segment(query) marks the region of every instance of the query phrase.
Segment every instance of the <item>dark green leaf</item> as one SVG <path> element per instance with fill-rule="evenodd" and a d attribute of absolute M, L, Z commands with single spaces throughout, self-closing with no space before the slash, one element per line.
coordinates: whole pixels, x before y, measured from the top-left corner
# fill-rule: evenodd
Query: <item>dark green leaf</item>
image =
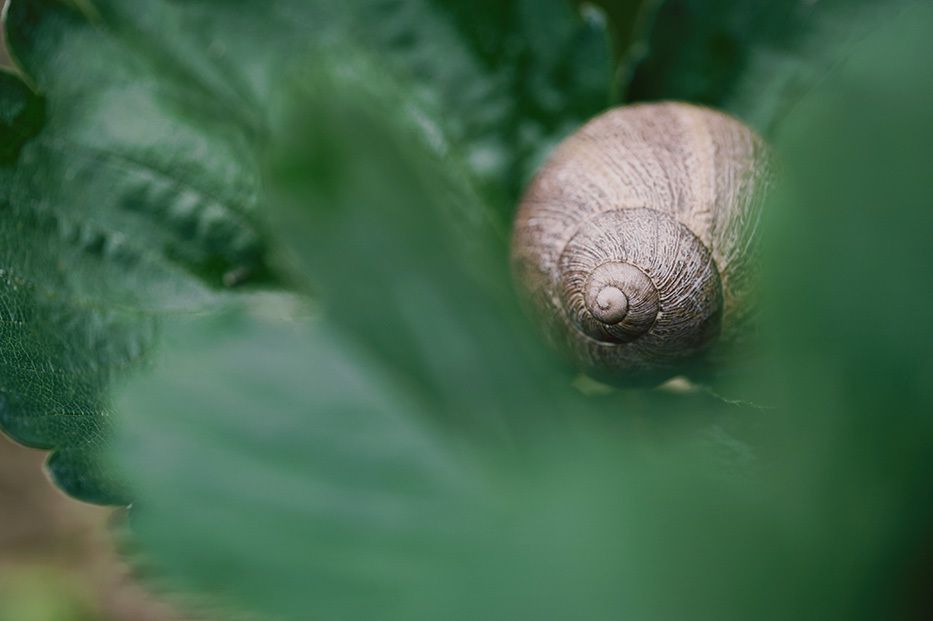
<path fill-rule="evenodd" d="M 468 511 L 469 474 L 460 470 L 455 451 L 415 418 L 422 406 L 401 388 L 392 373 L 324 326 L 256 320 L 235 315 L 195 323 L 167 335 L 169 346 L 187 353 L 168 358 L 156 373 L 156 381 L 139 385 L 119 403 L 132 423 L 122 438 L 127 467 L 141 500 L 132 515 L 133 534 L 161 551 L 154 563 L 176 582 L 260 611 L 299 620 L 310 614 L 327 618 L 401 618 L 425 605 L 417 587 L 444 578 L 429 574 L 431 556 L 450 520 Z M 167 497 L 191 509 L 167 515 L 156 499 Z M 224 560 L 199 552 L 206 548 L 224 551 Z M 447 498 L 456 502 L 458 513 L 448 514 Z M 175 486 L 184 477 L 194 484 Z"/>
<path fill-rule="evenodd" d="M 6 163 L 15 159 L 23 143 L 35 134 L 41 126 L 44 114 L 43 103 L 19 78 L 5 69 L 0 68 L 0 116 L 0 163 Z"/>
<path fill-rule="evenodd" d="M 702 524 L 680 520 L 703 511 L 715 537 L 734 536 L 744 546 L 762 533 L 771 536 L 772 518 L 743 485 L 724 480 L 699 443 L 677 442 L 674 449 L 659 456 L 644 447 L 607 436 L 580 420 L 566 423 L 557 437 L 528 424 L 523 442 L 535 442 L 537 453 L 480 450 L 462 435 L 437 425 L 434 401 L 398 379 L 397 370 L 359 347 L 327 322 L 284 322 L 267 319 L 285 313 L 264 307 L 264 319 L 236 314 L 174 327 L 167 334 L 168 352 L 149 382 L 135 382 L 120 402 L 126 416 L 119 459 L 141 499 L 131 514 L 132 531 L 164 588 L 213 594 L 222 603 L 288 619 L 323 618 L 408 620 L 497 618 L 557 620 L 618 618 L 622 614 L 649 619 L 684 610 L 682 600 L 668 599 L 669 588 L 692 578 L 702 613 L 695 618 L 717 618 L 712 611 L 735 610 L 726 590 L 694 555 L 707 553 L 710 544 L 695 535 Z M 710 562 L 735 561 L 736 546 L 725 546 Z M 720 510 L 745 523 L 740 534 L 733 522 L 719 523 Z M 554 415 L 529 402 L 526 414 Z M 660 547 L 672 534 L 682 549 Z M 751 592 L 742 604 L 752 610 L 757 601 Z M 740 553 L 751 562 L 759 551 L 750 548 Z M 580 403 L 575 414 L 585 418 L 586 406 Z M 661 510 L 671 517 L 658 523 Z"/>
<path fill-rule="evenodd" d="M 627 100 L 675 99 L 704 104 L 733 113 L 767 135 L 772 134 L 783 118 L 809 89 L 813 88 L 859 39 L 879 24 L 890 22 L 911 0 L 888 2 L 873 0 L 828 0 L 816 2 L 785 0 L 757 3 L 738 0 L 665 0 L 656 18 L 648 43 L 648 55 L 635 70 L 630 83 L 621 83 Z"/>
<path fill-rule="evenodd" d="M 272 154 L 268 182 L 277 204 L 278 229 L 297 255 L 298 271 L 310 282 L 333 322 L 397 372 L 400 382 L 412 385 L 435 404 L 438 413 L 467 425 L 508 426 L 522 424 L 518 417 L 535 403 L 554 405 L 545 395 L 552 391 L 550 359 L 537 344 L 529 325 L 513 305 L 507 259 L 488 220 L 463 218 L 462 214 L 482 214 L 464 168 L 441 143 L 426 117 L 406 103 L 400 91 L 379 78 L 379 69 L 365 62 L 354 64 L 345 58 L 342 70 L 311 72 L 303 89 L 296 91 L 277 135 L 281 138 Z"/>
<path fill-rule="evenodd" d="M 463 596 L 474 565 L 463 553 L 497 519 L 499 508 L 473 502 L 476 493 L 488 500 L 486 467 L 510 462 L 537 449 L 523 433 L 545 433 L 573 401 L 566 382 L 529 337 L 527 329 L 510 303 L 504 259 L 485 251 L 492 231 L 482 223 L 466 228 L 450 215 L 476 196 L 457 172 L 456 160 L 431 143 L 418 114 L 399 114 L 398 93 L 365 62 L 352 71 L 310 71 L 294 97 L 280 145 L 274 149 L 269 182 L 280 211 L 278 220 L 299 266 L 322 300 L 324 319 L 279 323 L 234 315 L 169 331 L 170 349 L 151 382 L 135 383 L 119 403 L 127 418 L 120 462 L 142 498 L 132 517 L 135 533 L 145 542 L 161 540 L 155 562 L 185 583 L 254 609 L 298 619 L 309 613 L 336 618 L 435 619 Z M 228 479 L 213 490 L 212 510 L 185 512 L 190 519 L 171 536 L 158 501 L 181 470 L 191 472 L 190 484 L 173 490 L 201 497 L 201 486 L 210 480 Z M 280 538 L 261 536 L 231 550 L 235 567 L 252 567 L 247 587 L 240 572 L 220 571 L 211 557 L 199 554 L 180 565 L 180 553 L 210 540 L 224 546 L 245 527 Z M 228 469 L 247 453 L 258 460 L 237 476 Z M 166 448 L 175 457 L 161 465 L 154 463 Z M 263 316 L 295 314 L 261 306 Z M 234 425 L 211 441 L 204 440 L 227 423 Z M 275 446 L 276 457 L 266 462 L 264 452 Z"/>

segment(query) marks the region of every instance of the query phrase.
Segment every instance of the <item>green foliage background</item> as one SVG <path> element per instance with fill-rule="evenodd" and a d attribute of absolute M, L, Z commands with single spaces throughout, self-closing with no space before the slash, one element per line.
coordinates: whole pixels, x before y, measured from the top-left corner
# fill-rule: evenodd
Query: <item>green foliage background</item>
<path fill-rule="evenodd" d="M 12 0 L 4 24 L 19 74 L 0 75 L 0 344 L 0 426 L 21 442 L 54 450 L 49 470 L 74 496 L 106 504 L 132 501 L 130 549 L 166 588 L 210 595 L 226 605 L 284 619 L 788 619 L 923 619 L 933 553 L 931 331 L 928 322 L 929 154 L 933 128 L 929 8 L 915 3 L 694 1 L 606 3 L 608 21 L 590 6 L 580 14 L 561 0 L 421 1 Z M 516 309 L 505 260 L 507 223 L 521 187 L 554 143 L 611 102 L 676 98 L 722 107 L 770 137 L 785 169 L 768 207 L 759 353 L 714 385 L 686 392 L 581 390 L 573 369 L 541 348 L 530 322 Z"/>

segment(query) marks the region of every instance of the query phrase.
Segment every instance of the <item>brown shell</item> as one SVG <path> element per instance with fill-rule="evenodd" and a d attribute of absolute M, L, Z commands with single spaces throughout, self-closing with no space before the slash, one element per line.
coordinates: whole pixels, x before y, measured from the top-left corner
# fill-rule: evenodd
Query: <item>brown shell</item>
<path fill-rule="evenodd" d="M 737 339 L 750 312 L 754 241 L 768 168 L 767 146 L 754 132 L 732 117 L 709 109 L 681 103 L 636 104 L 607 111 L 560 144 L 529 186 L 516 216 L 512 247 L 513 269 L 520 289 L 524 290 L 542 317 L 553 341 L 573 353 L 584 366 L 621 381 L 673 376 L 715 343 L 730 343 Z"/>

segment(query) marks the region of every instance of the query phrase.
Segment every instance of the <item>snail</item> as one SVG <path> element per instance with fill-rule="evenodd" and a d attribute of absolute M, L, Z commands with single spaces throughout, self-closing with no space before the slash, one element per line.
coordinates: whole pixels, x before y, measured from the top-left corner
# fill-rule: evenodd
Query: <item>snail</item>
<path fill-rule="evenodd" d="M 512 237 L 512 267 L 517 286 L 541 318 L 550 341 L 569 352 L 592 376 L 615 383 L 658 382 L 697 368 L 697 361 L 716 359 L 740 342 L 752 318 L 756 233 L 763 195 L 770 175 L 768 147 L 756 133 L 729 115 L 691 104 L 668 102 L 623 106 L 600 114 L 560 144 L 531 182 L 517 210 Z"/>

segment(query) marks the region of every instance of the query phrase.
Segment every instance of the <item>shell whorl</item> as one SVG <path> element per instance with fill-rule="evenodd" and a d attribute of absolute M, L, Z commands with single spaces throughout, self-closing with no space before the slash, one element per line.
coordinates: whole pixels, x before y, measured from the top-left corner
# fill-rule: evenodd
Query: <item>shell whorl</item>
<path fill-rule="evenodd" d="M 700 349 L 716 334 L 721 307 L 721 292 L 719 274 L 706 247 L 687 229 L 668 216 L 650 209 L 622 209 L 604 212 L 580 225 L 563 249 L 558 262 L 559 294 L 562 307 L 573 327 L 586 335 L 586 354 L 600 361 L 606 356 L 617 356 L 620 352 L 606 349 L 606 345 L 627 344 L 626 353 L 639 359 L 647 357 L 654 359 L 667 358 Z M 613 289 L 626 299 L 624 312 L 606 313 L 599 306 L 599 295 L 606 291 L 619 300 Z M 645 239 L 657 240 L 658 244 L 644 244 Z"/>
<path fill-rule="evenodd" d="M 516 218 L 512 252 L 515 277 L 543 318 L 551 338 L 590 369 L 623 382 L 674 375 L 685 362 L 708 350 L 717 337 L 730 337 L 745 312 L 749 260 L 767 160 L 766 146 L 751 130 L 725 114 L 687 104 L 665 103 L 637 105 L 614 109 L 594 119 L 560 145 L 529 187 Z"/>

